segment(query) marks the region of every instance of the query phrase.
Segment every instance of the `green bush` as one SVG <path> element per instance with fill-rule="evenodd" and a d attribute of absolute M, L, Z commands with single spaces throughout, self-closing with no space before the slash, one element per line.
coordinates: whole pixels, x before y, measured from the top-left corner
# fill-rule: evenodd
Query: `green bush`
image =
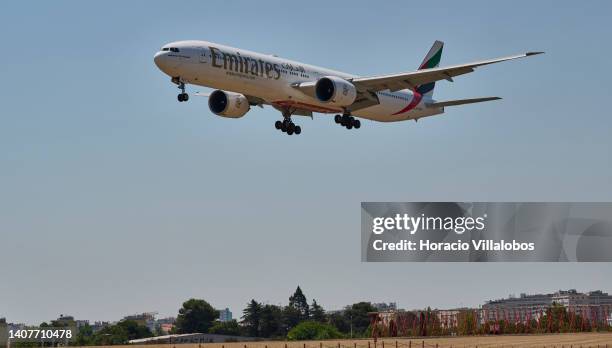
<path fill-rule="evenodd" d="M 211 334 L 228 335 L 238 336 L 241 334 L 240 330 L 240 326 L 236 320 L 232 320 L 225 322 L 218 322 L 220 321 L 215 322 L 213 326 L 207 331 Z"/>
<path fill-rule="evenodd" d="M 304 321 L 299 324 L 290 330 L 287 335 L 287 340 L 315 340 L 334 339 L 343 338 L 343 336 L 335 327 L 330 325 L 312 321 Z"/>

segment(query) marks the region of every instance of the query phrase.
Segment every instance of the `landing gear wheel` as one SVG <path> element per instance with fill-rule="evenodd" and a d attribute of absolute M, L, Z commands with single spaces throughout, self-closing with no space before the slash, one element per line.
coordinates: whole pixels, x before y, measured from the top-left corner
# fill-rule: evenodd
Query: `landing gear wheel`
<path fill-rule="evenodd" d="M 340 124 L 342 120 L 342 116 L 338 114 L 334 116 L 334 120 L 336 124 Z"/>
<path fill-rule="evenodd" d="M 181 93 L 179 94 L 178 94 L 177 98 L 179 102 L 184 102 L 188 101 L 189 97 L 190 96 L 186 93 Z"/>
<path fill-rule="evenodd" d="M 360 120 L 356 120 L 356 118 L 353 122 L 353 126 L 355 129 L 359 129 L 361 125 L 361 124 Z"/>
<path fill-rule="evenodd" d="M 177 98 L 179 102 L 185 102 L 189 100 L 189 96 L 188 95 L 185 91 L 185 83 L 181 81 L 180 77 L 173 77 L 172 80 L 172 82 L 177 84 L 179 89 L 182 91 L 180 92 L 182 93 L 178 94 Z"/>
<path fill-rule="evenodd" d="M 346 128 L 350 130 L 351 129 L 353 128 L 353 124 L 352 123 L 348 123 L 346 126 Z"/>
<path fill-rule="evenodd" d="M 276 121 L 275 126 L 276 128 L 281 130 L 289 135 L 291 135 L 296 134 L 296 135 L 301 133 L 301 127 L 297 125 L 294 124 L 291 118 L 291 114 L 292 114 L 291 110 L 284 110 L 282 115 L 283 119 L 280 121 Z"/>
<path fill-rule="evenodd" d="M 341 116 L 341 125 L 348 128 L 349 125 L 352 125 L 353 119 L 353 117 L 345 114 Z"/>

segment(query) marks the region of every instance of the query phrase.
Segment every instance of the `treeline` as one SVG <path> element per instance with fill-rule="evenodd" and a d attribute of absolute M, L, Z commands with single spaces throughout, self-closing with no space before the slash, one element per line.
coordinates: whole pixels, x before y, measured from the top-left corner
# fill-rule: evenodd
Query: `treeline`
<path fill-rule="evenodd" d="M 146 326 L 140 325 L 135 321 L 129 320 L 123 320 L 115 324 L 107 326 L 100 330 L 94 333 L 92 327 L 88 325 L 81 326 L 78 330 L 78 333 L 74 339 L 67 343 L 72 346 L 103 345 L 113 345 L 126 344 L 129 340 L 141 338 L 152 337 L 153 334 Z M 40 342 L 31 341 L 27 342 L 15 342 L 10 345 L 13 347 L 54 347 L 57 343 L 47 342 Z M 63 321 L 51 321 L 50 323 L 44 322 L 39 325 L 40 328 L 46 328 L 75 327 L 76 323 Z M 59 341 L 63 343 L 63 340 L 57 340 Z"/>
<path fill-rule="evenodd" d="M 202 299 L 190 299 L 183 303 L 179 311 L 171 334 L 204 333 L 272 339 L 304 340 L 311 339 L 331 339 L 349 337 L 369 337 L 370 333 L 368 313 L 377 311 L 369 302 L 360 302 L 346 307 L 342 310 L 329 313 L 313 299 L 310 304 L 299 285 L 294 293 L 288 298 L 288 304 L 284 306 L 265 304 L 254 299 L 247 303 L 240 319 L 223 322 L 219 321 L 219 312 L 206 301 Z M 123 320 L 94 332 L 90 325 L 81 326 L 75 339 L 68 343 L 73 346 L 112 345 L 127 344 L 129 340 L 164 335 L 158 328 L 153 332 L 147 327 L 132 320 Z M 75 323 L 53 321 L 49 324 L 44 322 L 41 326 L 62 327 L 74 326 Z M 41 346 L 41 343 L 20 342 L 13 345 L 17 347 L 28 347 Z"/>
<path fill-rule="evenodd" d="M 298 340 L 311 339 L 331 339 L 351 336 L 356 337 L 363 337 L 368 335 L 369 320 L 368 313 L 377 310 L 368 302 L 360 302 L 347 307 L 343 310 L 328 314 L 323 307 L 314 299 L 309 303 L 302 289 L 298 286 L 294 293 L 289 297 L 287 305 L 283 306 L 263 303 L 252 299 L 243 311 L 240 321 L 234 320 L 226 322 L 217 322 L 218 314 L 205 300 L 193 300 L 187 301 L 179 312 L 174 333 L 207 332 L 217 334 L 253 337 L 257 338 Z"/>
<path fill-rule="evenodd" d="M 290 296 L 288 305 L 283 307 L 275 305 L 258 303 L 255 299 L 250 301 L 245 309 L 239 326 L 244 330 L 241 334 L 252 337 L 271 338 L 286 338 L 290 340 L 319 339 L 330 339 L 350 336 L 355 337 L 363 337 L 368 335 L 369 321 L 368 312 L 377 311 L 369 302 L 361 302 L 351 305 L 340 311 L 329 313 L 313 299 L 310 306 L 299 285 L 294 294 Z"/>
<path fill-rule="evenodd" d="M 481 323 L 477 311 L 467 310 L 457 313 L 454 325 L 442 321 L 438 311 L 429 308 L 423 311 L 409 312 L 400 311 L 385 320 L 380 319 L 372 326 L 369 313 L 378 311 L 370 302 L 361 302 L 350 305 L 339 311 L 327 311 L 313 299 L 310 304 L 299 285 L 294 293 L 288 298 L 288 304 L 283 306 L 263 303 L 252 299 L 246 306 L 239 321 L 235 320 L 224 322 L 219 321 L 219 312 L 203 299 L 191 299 L 183 303 L 171 334 L 203 333 L 271 339 L 304 340 L 314 340 L 344 338 L 467 335 L 557 333 L 612 330 L 609 326 L 602 322 L 592 322 L 560 305 L 555 304 L 537 319 L 533 319 L 526 323 L 503 319 Z M 95 332 L 87 325 L 80 327 L 76 338 L 69 343 L 76 346 L 125 344 L 130 340 L 164 335 L 158 328 L 153 333 L 145 326 L 131 320 L 123 320 Z M 41 327 L 49 326 L 53 327 L 74 326 L 74 323 L 54 321 L 49 324 L 43 323 Z M 15 343 L 14 347 L 33 347 L 41 344 L 27 343 Z"/>

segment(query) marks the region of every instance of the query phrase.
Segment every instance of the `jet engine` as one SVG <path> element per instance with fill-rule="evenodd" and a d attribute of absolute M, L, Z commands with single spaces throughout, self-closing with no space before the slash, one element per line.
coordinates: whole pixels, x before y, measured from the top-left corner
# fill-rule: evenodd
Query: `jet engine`
<path fill-rule="evenodd" d="M 338 77 L 332 76 L 327 76 L 319 79 L 315 85 L 315 94 L 317 99 L 322 102 L 331 104 L 335 106 L 349 106 L 355 101 L 357 92 L 356 87 L 350 82 Z"/>
<path fill-rule="evenodd" d="M 208 99 L 209 109 L 215 114 L 222 117 L 231 118 L 239 118 L 244 116 L 250 109 L 249 100 L 242 94 L 219 90 L 215 90 L 210 95 Z"/>

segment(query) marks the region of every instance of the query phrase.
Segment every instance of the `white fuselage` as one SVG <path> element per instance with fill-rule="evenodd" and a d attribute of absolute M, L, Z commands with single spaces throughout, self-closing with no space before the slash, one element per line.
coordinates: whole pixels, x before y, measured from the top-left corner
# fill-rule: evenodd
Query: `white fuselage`
<path fill-rule="evenodd" d="M 280 109 L 290 107 L 321 113 L 342 113 L 344 109 L 321 102 L 317 99 L 291 86 L 296 83 L 315 82 L 325 76 L 334 76 L 346 79 L 352 79 L 358 76 L 310 65 L 273 56 L 204 41 L 178 41 L 166 45 L 155 56 L 155 63 L 164 73 L 185 83 L 203 86 L 242 94 L 259 98 Z M 380 104 L 355 111 L 351 114 L 358 117 L 385 122 L 399 121 L 418 118 L 442 113 L 444 108 L 428 108 L 425 104 L 431 102 L 407 89 L 395 92 L 387 91 L 377 92 Z"/>

